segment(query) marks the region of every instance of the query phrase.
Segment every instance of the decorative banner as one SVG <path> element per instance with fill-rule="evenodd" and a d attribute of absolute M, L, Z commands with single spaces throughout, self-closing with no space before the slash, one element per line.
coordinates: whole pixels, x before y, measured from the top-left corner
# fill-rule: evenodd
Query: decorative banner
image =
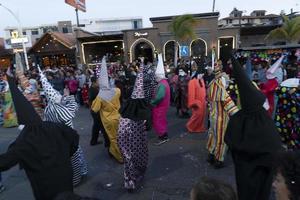
<path fill-rule="evenodd" d="M 214 67 L 215 63 L 215 52 L 213 47 L 212 52 L 212 67 L 213 71 L 214 69 L 215 65 Z"/>
<path fill-rule="evenodd" d="M 85 0 L 65 0 L 65 4 L 66 3 L 70 5 L 75 8 L 84 12 L 86 12 L 86 9 Z"/>
<path fill-rule="evenodd" d="M 189 56 L 189 50 L 188 46 L 180 46 L 180 55 L 181 57 L 185 57 Z"/>

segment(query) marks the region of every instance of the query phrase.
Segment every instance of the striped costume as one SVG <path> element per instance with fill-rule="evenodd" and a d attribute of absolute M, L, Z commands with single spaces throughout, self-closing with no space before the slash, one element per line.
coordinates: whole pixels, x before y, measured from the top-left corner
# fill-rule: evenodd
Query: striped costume
<path fill-rule="evenodd" d="M 209 102 L 210 112 L 210 123 L 209 136 L 207 144 L 207 148 L 210 154 L 214 155 L 217 161 L 224 161 L 224 156 L 226 152 L 227 148 L 226 144 L 224 142 L 224 137 L 228 121 L 230 116 L 236 113 L 238 110 L 233 101 L 228 94 L 220 78 L 219 78 L 212 81 L 208 87 L 207 96 Z"/>
<path fill-rule="evenodd" d="M 48 104 L 45 109 L 44 113 L 44 117 L 45 121 L 49 121 L 53 122 L 62 123 L 74 129 L 72 120 L 75 116 L 75 114 L 78 109 L 78 105 L 73 95 L 61 97 L 60 103 L 56 103 L 54 100 L 59 98 L 61 95 L 55 90 L 53 88 L 43 74 L 41 74 L 41 81 L 48 100 Z M 73 155 L 71 159 L 72 163 L 73 173 L 73 184 L 74 186 L 80 183 L 82 176 L 88 173 L 87 165 L 80 144 L 77 151 Z"/>

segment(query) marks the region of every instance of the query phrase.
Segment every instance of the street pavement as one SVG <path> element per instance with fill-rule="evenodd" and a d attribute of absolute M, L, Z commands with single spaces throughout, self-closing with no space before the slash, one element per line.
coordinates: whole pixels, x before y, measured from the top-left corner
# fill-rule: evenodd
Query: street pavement
<path fill-rule="evenodd" d="M 216 170 L 206 162 L 207 154 L 206 148 L 207 134 L 187 134 L 185 127 L 186 119 L 180 119 L 176 117 L 174 108 L 170 109 L 168 115 L 169 122 L 168 127 L 170 139 L 168 143 L 158 146 L 152 145 L 156 138 L 152 131 L 148 133 L 149 143 L 149 160 L 148 167 L 142 188 L 135 193 L 128 193 L 123 187 L 123 166 L 110 158 L 103 144 L 95 146 L 89 146 L 92 124 L 92 120 L 88 108 L 81 108 L 79 111 L 75 120 L 75 127 L 80 135 L 80 143 L 84 151 L 89 166 L 89 174 L 78 187 L 75 188 L 75 192 L 83 196 L 94 197 L 103 200 L 188 200 L 192 186 L 203 176 L 211 177 L 222 180 L 235 186 L 233 166 L 230 156 L 228 155 L 225 162 L 226 167 L 221 169 Z M 6 188 L 4 192 L 0 194 L 0 200 L 34 200 L 32 192 L 27 178 L 23 170 L 19 170 L 18 166 L 3 173 L 3 182 Z M 17 128 L 12 128 L 8 129 L 0 128 L 0 153 L 5 152 L 10 142 L 14 140 L 18 133 Z"/>

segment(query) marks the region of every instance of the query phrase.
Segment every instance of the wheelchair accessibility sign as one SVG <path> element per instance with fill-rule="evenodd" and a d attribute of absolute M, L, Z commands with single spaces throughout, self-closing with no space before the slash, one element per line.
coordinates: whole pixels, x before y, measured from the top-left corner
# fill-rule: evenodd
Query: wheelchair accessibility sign
<path fill-rule="evenodd" d="M 185 57 L 189 56 L 189 50 L 188 46 L 180 46 L 180 55 L 181 57 Z"/>

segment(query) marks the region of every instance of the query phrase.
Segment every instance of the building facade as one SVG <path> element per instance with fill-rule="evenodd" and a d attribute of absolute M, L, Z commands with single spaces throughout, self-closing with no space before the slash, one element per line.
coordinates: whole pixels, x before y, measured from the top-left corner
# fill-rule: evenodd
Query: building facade
<path fill-rule="evenodd" d="M 219 20 L 218 25 L 220 27 L 228 27 L 241 26 L 239 27 L 246 26 L 262 26 L 277 25 L 281 23 L 282 21 L 280 15 L 272 14 L 266 14 L 266 10 L 255 10 L 250 13 L 250 15 L 244 15 L 242 14 L 246 11 L 241 11 L 236 8 L 235 7 L 231 13 L 230 13 L 228 17 L 223 18 Z"/>
<path fill-rule="evenodd" d="M 86 19 L 80 20 L 80 28 L 88 32 L 100 33 L 105 32 L 113 32 L 125 30 L 130 29 L 139 29 L 143 27 L 143 22 L 141 17 L 134 17 L 130 18 L 119 18 L 99 19 Z"/>

